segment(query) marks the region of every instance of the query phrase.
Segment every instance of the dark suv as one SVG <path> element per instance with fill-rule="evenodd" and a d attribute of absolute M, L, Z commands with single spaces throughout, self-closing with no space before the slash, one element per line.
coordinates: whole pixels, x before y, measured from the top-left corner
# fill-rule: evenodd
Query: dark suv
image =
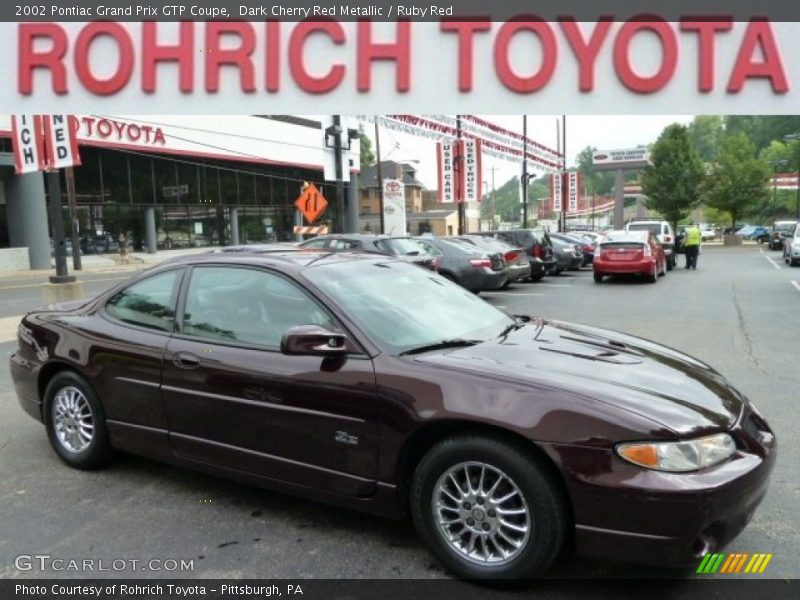
<path fill-rule="evenodd" d="M 554 271 L 558 265 L 554 256 L 551 239 L 545 229 L 513 229 L 501 231 L 475 232 L 469 235 L 480 235 L 495 238 L 510 244 L 516 247 L 523 248 L 528 258 L 531 268 L 530 280 L 535 281 L 542 279 L 546 273 Z"/>

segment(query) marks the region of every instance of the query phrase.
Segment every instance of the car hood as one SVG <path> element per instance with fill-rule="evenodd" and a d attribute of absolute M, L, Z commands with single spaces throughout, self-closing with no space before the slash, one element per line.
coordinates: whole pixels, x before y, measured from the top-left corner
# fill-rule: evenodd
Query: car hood
<path fill-rule="evenodd" d="M 469 347 L 417 356 L 417 360 L 440 367 L 450 368 L 508 379 L 522 380 L 559 389 L 596 400 L 644 417 L 681 436 L 699 435 L 729 429 L 740 415 L 745 398 L 719 374 L 707 365 L 675 350 L 643 339 L 612 331 L 569 323 L 536 319 L 506 337 Z"/>

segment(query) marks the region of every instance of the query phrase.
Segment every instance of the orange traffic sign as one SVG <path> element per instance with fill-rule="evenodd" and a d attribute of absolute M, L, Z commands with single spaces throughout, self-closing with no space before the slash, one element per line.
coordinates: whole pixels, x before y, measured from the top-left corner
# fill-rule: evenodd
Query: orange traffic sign
<path fill-rule="evenodd" d="M 301 195 L 295 200 L 295 205 L 305 217 L 309 224 L 313 224 L 325 211 L 328 205 L 326 200 L 313 183 L 306 187 Z"/>

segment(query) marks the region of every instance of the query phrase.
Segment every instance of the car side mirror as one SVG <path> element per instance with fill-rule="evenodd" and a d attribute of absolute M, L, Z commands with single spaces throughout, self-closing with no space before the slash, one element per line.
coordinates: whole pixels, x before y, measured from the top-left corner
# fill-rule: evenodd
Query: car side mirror
<path fill-rule="evenodd" d="M 286 355 L 331 356 L 345 356 L 348 352 L 347 336 L 341 333 L 332 332 L 318 325 L 303 325 L 291 327 L 283 335 L 281 341 L 281 352 Z"/>

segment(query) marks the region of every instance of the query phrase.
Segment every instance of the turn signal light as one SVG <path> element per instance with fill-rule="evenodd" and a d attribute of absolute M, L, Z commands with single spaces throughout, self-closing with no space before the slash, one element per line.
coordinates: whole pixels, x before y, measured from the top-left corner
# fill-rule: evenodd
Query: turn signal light
<path fill-rule="evenodd" d="M 627 445 L 619 448 L 618 452 L 622 457 L 635 464 L 652 468 L 658 467 L 658 454 L 654 445 Z"/>

